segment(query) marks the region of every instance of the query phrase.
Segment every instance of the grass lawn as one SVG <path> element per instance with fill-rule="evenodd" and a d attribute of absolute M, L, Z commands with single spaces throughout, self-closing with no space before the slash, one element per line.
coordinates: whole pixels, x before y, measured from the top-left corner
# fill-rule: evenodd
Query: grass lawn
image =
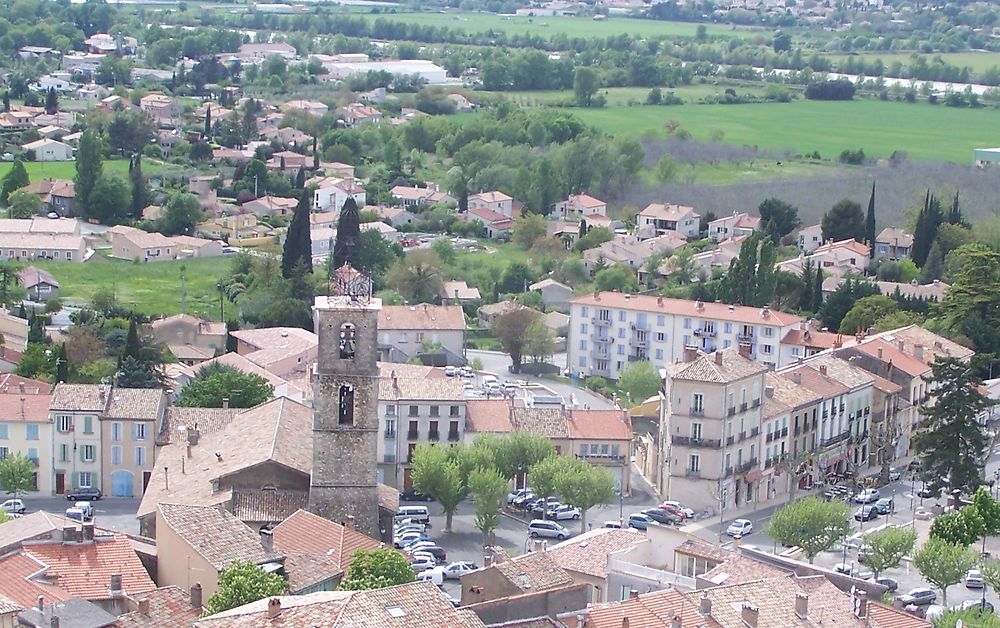
<path fill-rule="evenodd" d="M 67 303 L 81 305 L 89 302 L 94 293 L 101 288 L 113 288 L 120 303 L 132 306 L 137 310 L 150 315 L 173 315 L 181 312 L 181 270 L 183 266 L 187 282 L 187 313 L 220 320 L 218 281 L 229 268 L 230 258 L 226 257 L 180 260 L 142 264 L 110 259 L 98 255 L 86 263 L 36 262 L 32 264 L 50 271 L 60 284 L 60 295 Z M 236 307 L 227 302 L 227 307 Z"/>
<path fill-rule="evenodd" d="M 75 161 L 60 161 L 56 162 L 24 162 L 31 182 L 35 182 L 46 178 L 72 180 L 75 175 Z M 127 175 L 128 169 L 128 160 L 104 160 L 103 167 L 105 173 Z M 147 158 L 143 160 L 142 166 L 144 174 L 149 175 L 175 167 L 168 164 L 164 164 Z M 6 175 L 12 166 L 12 162 L 0 162 L 0 178 Z"/>
<path fill-rule="evenodd" d="M 523 106 L 531 106 L 546 105 L 561 102 L 572 101 L 574 97 L 572 91 L 554 90 L 539 90 L 541 91 L 476 92 L 496 96 L 503 96 L 510 100 Z M 728 85 L 697 84 L 671 88 L 664 87 L 660 90 L 664 96 L 671 93 L 689 103 L 695 102 L 702 98 L 723 94 Z M 651 89 L 647 87 L 614 87 L 601 89 L 600 93 L 606 97 L 608 106 L 626 106 L 630 102 L 644 103 Z M 758 94 L 764 92 L 762 88 L 733 85 L 739 94 Z"/>
<path fill-rule="evenodd" d="M 888 157 L 894 150 L 903 150 L 912 158 L 943 160 L 969 164 L 974 148 L 1000 145 L 1000 111 L 993 109 L 961 109 L 938 106 L 864 100 L 837 102 L 803 100 L 784 103 L 741 105 L 689 105 L 665 107 L 609 107 L 602 109 L 572 109 L 581 119 L 612 134 L 640 135 L 651 130 L 662 130 L 665 122 L 675 119 L 698 140 L 706 140 L 713 131 L 722 131 L 724 142 L 773 149 L 791 148 L 800 153 L 818 150 L 823 158 L 834 158 L 846 149 L 863 148 L 869 157 Z"/>
<path fill-rule="evenodd" d="M 753 161 L 709 163 L 711 162 L 701 162 L 691 165 L 678 164 L 675 182 L 689 185 L 696 184 L 716 184 L 723 185 L 743 181 L 759 180 L 780 177 L 818 176 L 829 173 L 833 169 L 844 167 L 834 163 L 825 163 L 802 160 L 784 160 L 780 165 L 772 160 L 757 159 Z M 650 171 L 646 171 L 645 175 L 651 184 L 656 184 Z"/>
<path fill-rule="evenodd" d="M 824 55 L 838 64 L 843 62 L 850 56 L 870 62 L 880 58 L 887 67 L 897 60 L 905 66 L 910 65 L 912 54 L 917 54 L 926 58 L 929 64 L 937 56 L 941 57 L 946 63 L 960 67 L 968 67 L 974 72 L 982 72 L 995 65 L 1000 65 L 1000 53 L 987 51 L 971 52 L 944 53 L 930 53 L 896 52 L 885 53 L 875 52 L 852 55 Z"/>

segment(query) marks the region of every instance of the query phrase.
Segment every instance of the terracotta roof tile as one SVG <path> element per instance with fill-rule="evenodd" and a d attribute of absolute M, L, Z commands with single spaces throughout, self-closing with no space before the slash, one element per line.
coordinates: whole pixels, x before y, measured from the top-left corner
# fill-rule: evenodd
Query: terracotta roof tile
<path fill-rule="evenodd" d="M 829 398 L 846 393 L 850 388 L 829 376 L 821 374 L 818 369 L 807 365 L 801 365 L 779 371 L 779 375 L 789 378 L 794 384 L 803 386 L 824 398 Z"/>
<path fill-rule="evenodd" d="M 77 597 L 92 601 L 110 599 L 109 587 L 112 574 L 122 575 L 122 589 L 127 594 L 134 594 L 156 588 L 125 535 L 104 535 L 98 532 L 93 543 L 71 543 L 51 542 L 23 545 L 23 551 L 49 568 L 45 573 L 46 579 L 54 579 L 53 584 L 67 593 L 67 598 Z"/>
<path fill-rule="evenodd" d="M 71 411 L 103 413 L 110 402 L 109 387 L 98 384 L 74 384 L 58 383 L 54 390 L 50 409 L 56 411 L 60 410 Z"/>
<path fill-rule="evenodd" d="M 162 415 L 166 404 L 166 397 L 162 389 L 116 388 L 111 393 L 111 401 L 105 413 L 103 418 L 118 418 L 156 420 Z"/>
<path fill-rule="evenodd" d="M 515 429 L 553 438 L 568 438 L 566 415 L 561 408 L 530 408 L 512 407 L 512 421 Z"/>
<path fill-rule="evenodd" d="M 381 546 L 380 542 L 363 534 L 359 531 L 351 529 L 302 509 L 297 511 L 273 529 L 274 546 L 284 552 L 329 556 L 340 569 L 347 569 L 353 552 L 360 549 L 375 550 Z"/>
<path fill-rule="evenodd" d="M 49 411 L 51 395 L 28 394 L 22 395 L 15 392 L 0 393 L 0 422 L 51 423 L 49 416 Z"/>
<path fill-rule="evenodd" d="M 563 569 L 592 576 L 601 579 L 607 579 L 608 554 L 627 549 L 646 540 L 645 534 L 631 529 L 597 528 L 551 547 L 545 552 Z"/>
<path fill-rule="evenodd" d="M 234 489 L 230 503 L 232 514 L 242 521 L 260 523 L 275 523 L 280 522 L 308 504 L 308 492 L 304 491 L 278 490 L 244 490 Z"/>
<path fill-rule="evenodd" d="M 827 349 L 835 347 L 839 343 L 843 341 L 843 336 L 837 333 L 815 330 L 811 330 L 793 329 L 786 333 L 781 342 L 787 345 L 796 345 L 810 348 L 823 349 Z"/>
<path fill-rule="evenodd" d="M 691 207 L 674 204 L 651 203 L 638 214 L 640 215 L 659 219 L 675 221 L 680 219 L 690 214 L 695 217 L 699 216 Z"/>
<path fill-rule="evenodd" d="M 529 553 L 510 560 L 505 560 L 489 568 L 495 568 L 514 586 L 522 591 L 537 592 L 572 584 L 573 580 L 547 551 Z"/>
<path fill-rule="evenodd" d="M 741 355 L 734 348 L 730 348 L 708 354 L 700 353 L 693 361 L 674 364 L 669 367 L 672 379 L 702 382 L 729 383 L 767 372 L 767 367 Z"/>
<path fill-rule="evenodd" d="M 435 378 L 429 379 L 425 377 L 418 378 L 402 377 L 397 376 L 395 379 L 383 377 L 379 379 L 379 401 L 404 401 L 408 400 L 464 402 L 466 398 L 462 382 L 454 377 L 441 379 Z"/>
<path fill-rule="evenodd" d="M 439 305 L 419 304 L 415 305 L 385 306 L 379 311 L 378 328 L 384 330 L 466 330 L 465 316 L 460 305 Z"/>
<path fill-rule="evenodd" d="M 176 406 L 170 406 L 167 411 L 164 423 L 164 429 L 160 436 L 160 445 L 177 441 L 179 436 L 178 430 L 182 425 L 188 429 L 197 428 L 201 435 L 208 435 L 219 431 L 234 420 L 237 415 L 244 410 L 233 408 L 226 409 L 220 408 L 192 408 Z"/>
<path fill-rule="evenodd" d="M 137 604 L 142 600 L 148 601 L 149 607 L 148 613 L 142 613 L 137 610 L 119 616 L 116 626 L 120 628 L 181 628 L 193 626 L 202 613 L 202 609 L 191 606 L 189 593 L 176 586 L 166 586 L 133 596 L 132 600 Z"/>
<path fill-rule="evenodd" d="M 618 602 L 592 605 L 583 626 L 590 628 L 623 628 L 626 618 L 629 628 L 663 628 L 670 625 L 673 617 L 680 614 L 682 626 L 697 626 L 707 628 L 720 628 L 720 624 L 713 619 L 704 617 L 698 611 L 698 605 L 673 588 L 640 595 L 636 598 Z"/>
<path fill-rule="evenodd" d="M 859 367 L 853 366 L 849 361 L 827 353 L 821 353 L 808 358 L 805 363 L 820 371 L 824 366 L 829 376 L 851 389 L 872 384 L 874 379 L 871 373 Z"/>
<path fill-rule="evenodd" d="M 52 582 L 39 578 L 31 578 L 44 570 L 46 566 L 35 558 L 22 552 L 17 552 L 0 559 L 0 588 L 6 597 L 18 604 L 26 608 L 33 606 L 37 603 L 37 598 L 40 594 L 50 601 L 63 601 L 73 596 L 56 586 Z"/>
<path fill-rule="evenodd" d="M 732 551 L 711 543 L 706 542 L 696 538 L 689 538 L 682 543 L 675 549 L 675 553 L 679 553 L 703 558 L 717 563 L 721 563 L 733 555 Z"/>
<path fill-rule="evenodd" d="M 569 438 L 580 439 L 625 440 L 631 441 L 633 436 L 630 419 L 624 410 L 592 410 L 574 409 L 569 412 L 569 419 L 566 425 Z"/>
<path fill-rule="evenodd" d="M 23 385 L 24 394 L 33 395 L 43 395 L 52 396 L 53 385 L 47 382 L 28 378 L 17 375 L 13 373 L 0 374 L 0 392 L 12 392 L 20 394 L 21 388 Z"/>
<path fill-rule="evenodd" d="M 571 303 L 600 308 L 613 308 L 646 312 L 653 312 L 686 316 L 697 318 L 776 326 L 796 325 L 803 321 L 801 317 L 771 309 L 766 310 L 767 316 L 762 315 L 765 309 L 743 306 L 731 306 L 721 303 L 703 302 L 700 309 L 696 301 L 644 295 L 628 295 L 616 292 L 601 292 L 596 295 L 590 294 L 573 299 Z"/>
<path fill-rule="evenodd" d="M 290 592 L 294 594 L 316 587 L 342 576 L 344 571 L 331 557 L 317 554 L 299 553 L 282 551 L 285 556 L 284 566 Z"/>
<path fill-rule="evenodd" d="M 790 573 L 785 570 L 737 553 L 733 553 L 725 561 L 703 574 L 700 578 L 707 580 L 719 586 L 725 586 L 758 581 L 767 578 L 790 578 Z"/>
<path fill-rule="evenodd" d="M 512 406 L 508 399 L 469 399 L 466 403 L 466 431 L 474 433 L 505 433 L 515 430 L 511 422 Z"/>
<path fill-rule="evenodd" d="M 920 344 L 923 348 L 923 361 L 928 364 L 932 363 L 935 356 L 958 358 L 967 358 L 975 353 L 970 349 L 916 325 L 906 327 L 881 334 L 884 339 L 891 342 L 903 341 L 903 351 L 916 358 L 916 346 Z"/>
<path fill-rule="evenodd" d="M 260 535 L 222 507 L 194 506 L 162 503 L 158 505 L 160 514 L 168 526 L 207 561 L 220 571 L 236 560 L 248 561 L 257 564 L 281 559 L 283 555 L 275 551 L 268 552 L 263 548 Z"/>

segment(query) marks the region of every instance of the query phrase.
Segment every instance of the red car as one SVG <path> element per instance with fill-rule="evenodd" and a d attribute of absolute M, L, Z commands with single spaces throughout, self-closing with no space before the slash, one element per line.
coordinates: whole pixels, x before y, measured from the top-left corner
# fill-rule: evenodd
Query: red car
<path fill-rule="evenodd" d="M 665 502 L 658 507 L 661 509 L 666 510 L 671 513 L 679 517 L 681 520 L 685 520 L 687 517 L 686 513 L 677 507 L 674 503 L 670 502 Z"/>

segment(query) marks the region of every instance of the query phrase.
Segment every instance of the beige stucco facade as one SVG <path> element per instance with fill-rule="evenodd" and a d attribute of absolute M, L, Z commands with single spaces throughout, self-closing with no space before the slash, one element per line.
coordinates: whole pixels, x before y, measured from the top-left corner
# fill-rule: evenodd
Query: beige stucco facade
<path fill-rule="evenodd" d="M 174 585 L 188 591 L 196 583 L 201 583 L 203 599 L 206 603 L 216 591 L 218 587 L 218 570 L 167 525 L 161 513 L 156 511 L 157 581 L 159 587 Z"/>
<path fill-rule="evenodd" d="M 102 449 L 101 458 L 103 462 L 101 484 L 107 495 L 117 497 L 141 497 L 153 467 L 156 424 L 151 420 L 142 420 L 114 418 L 100 421 Z"/>
<path fill-rule="evenodd" d="M 54 489 L 55 494 L 61 494 L 70 489 L 90 486 L 98 488 L 103 492 L 107 492 L 102 482 L 101 471 L 102 454 L 100 421 L 98 415 L 92 411 L 78 412 L 59 410 L 52 410 L 49 417 L 53 422 L 53 445 L 54 459 L 53 463 Z"/>

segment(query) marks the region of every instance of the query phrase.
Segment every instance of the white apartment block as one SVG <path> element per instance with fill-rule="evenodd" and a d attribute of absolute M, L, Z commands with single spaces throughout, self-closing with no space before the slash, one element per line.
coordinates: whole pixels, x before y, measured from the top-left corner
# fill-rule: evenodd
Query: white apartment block
<path fill-rule="evenodd" d="M 752 359 L 772 368 L 780 368 L 790 361 L 791 352 L 781 352 L 781 340 L 791 330 L 798 329 L 803 318 L 769 309 L 611 292 L 601 292 L 573 299 L 570 308 L 571 321 L 568 342 L 568 368 L 585 377 L 594 375 L 616 380 L 629 362 L 647 360 L 661 368 L 681 360 L 686 350 L 709 352 L 730 348 L 741 349 Z"/>

